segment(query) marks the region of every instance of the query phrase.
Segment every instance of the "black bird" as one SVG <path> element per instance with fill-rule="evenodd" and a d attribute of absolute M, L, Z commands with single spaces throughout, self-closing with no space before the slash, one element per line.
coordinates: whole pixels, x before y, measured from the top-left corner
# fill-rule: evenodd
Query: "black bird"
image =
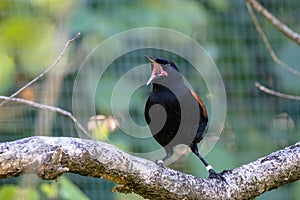
<path fill-rule="evenodd" d="M 206 128 L 208 122 L 208 118 L 206 108 L 200 97 L 193 91 L 186 86 L 180 73 L 174 62 L 160 58 L 154 58 L 150 56 L 144 56 L 151 62 L 152 68 L 152 74 L 146 85 L 153 84 L 153 89 L 146 103 L 144 113 L 146 121 L 154 138 L 166 151 L 166 156 L 157 164 L 161 164 L 173 155 L 173 147 L 179 144 L 184 144 L 189 146 L 192 151 L 203 163 L 209 173 L 209 178 L 216 178 L 224 180 L 222 176 L 215 171 L 199 153 L 197 145 L 203 138 Z"/>

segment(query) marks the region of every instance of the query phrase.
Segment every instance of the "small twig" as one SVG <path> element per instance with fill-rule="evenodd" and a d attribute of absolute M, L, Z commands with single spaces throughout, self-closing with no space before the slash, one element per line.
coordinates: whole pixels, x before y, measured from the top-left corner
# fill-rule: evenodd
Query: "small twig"
<path fill-rule="evenodd" d="M 85 129 L 70 112 L 67 111 L 60 108 L 47 105 L 41 104 L 31 101 L 19 98 L 15 98 L 3 96 L 0 96 L 0 99 L 7 101 L 10 101 L 19 103 L 23 104 L 36 108 L 40 109 L 47 110 L 58 113 L 67 117 L 73 121 L 75 125 L 79 128 L 79 130 L 83 133 L 90 139 L 91 139 L 90 135 L 89 134 Z"/>
<path fill-rule="evenodd" d="M 275 62 L 284 69 L 290 73 L 297 76 L 300 76 L 300 72 L 294 69 L 279 59 L 272 48 L 272 47 L 267 38 L 258 21 L 256 17 L 250 4 L 248 3 L 251 1 L 248 1 L 247 4 L 248 11 L 258 32 L 262 39 L 270 54 L 270 55 L 274 62 Z"/>
<path fill-rule="evenodd" d="M 247 0 L 247 3 L 250 3 L 254 9 L 267 19 L 269 22 L 285 35 L 289 38 L 295 42 L 299 45 L 300 45 L 300 36 L 299 34 L 295 32 L 279 20 L 274 16 L 258 2 L 255 0 Z"/>
<path fill-rule="evenodd" d="M 283 93 L 275 91 L 265 87 L 266 86 L 261 85 L 260 83 L 256 82 L 255 85 L 257 87 L 262 91 L 269 94 L 279 97 L 287 99 L 300 101 L 300 96 L 296 96 Z"/>
<path fill-rule="evenodd" d="M 80 36 L 80 34 L 79 32 L 69 40 L 67 42 L 64 48 L 60 54 L 51 66 L 50 66 L 41 73 L 36 77 L 21 88 L 7 98 L 8 99 L 0 103 L 0 107 L 4 106 L 4 105 L 14 97 L 27 88 L 35 82 L 42 77 L 58 64 L 59 62 L 62 58 L 68 48 L 71 44 L 73 42 Z"/>

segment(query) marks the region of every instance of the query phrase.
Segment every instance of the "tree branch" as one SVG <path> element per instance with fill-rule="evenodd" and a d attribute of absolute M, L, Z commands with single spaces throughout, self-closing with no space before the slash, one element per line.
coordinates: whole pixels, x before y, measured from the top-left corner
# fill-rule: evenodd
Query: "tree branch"
<path fill-rule="evenodd" d="M 267 37 L 261 27 L 254 13 L 251 4 L 248 2 L 252 2 L 252 5 L 257 5 L 258 3 L 259 2 L 249 0 L 246 4 L 248 9 L 248 11 L 251 17 L 255 27 L 261 37 L 263 42 L 268 50 L 270 55 L 274 62 L 275 62 L 284 69 L 288 72 L 294 75 L 299 76 L 300 76 L 300 72 L 291 67 L 287 64 L 278 58 L 276 54 L 268 40 Z"/>
<path fill-rule="evenodd" d="M 30 106 L 31 107 L 54 112 L 58 113 L 69 118 L 75 125 L 88 139 L 92 139 L 92 138 L 88 132 L 78 121 L 70 112 L 60 108 L 48 105 L 41 104 L 39 103 L 24 99 L 20 98 L 15 98 L 3 96 L 0 95 L 0 100 L 5 100 L 2 102 L 6 102 L 7 101 L 19 103 Z"/>
<path fill-rule="evenodd" d="M 60 61 L 69 47 L 73 42 L 79 38 L 80 34 L 79 31 L 77 34 L 70 39 L 69 39 L 65 45 L 65 46 L 62 51 L 52 65 L 51 65 L 47 68 L 41 73 L 36 77 L 21 88 L 14 93 L 6 100 L 0 103 L 0 107 L 4 106 L 7 102 L 11 100 L 11 98 L 15 97 L 16 96 L 21 92 L 23 91 L 39 79 L 41 78 L 57 65 Z"/>
<path fill-rule="evenodd" d="M 61 137 L 50 137 L 37 136 L 10 142 L 0 143 L 0 178 L 6 178 L 14 176 L 18 176 L 25 173 L 36 173 L 40 178 L 50 180 L 57 179 L 62 173 L 69 172 L 79 174 L 84 176 L 99 177 L 107 179 L 119 184 L 114 190 L 125 193 L 129 193 L 133 192 L 150 199 L 251 199 L 265 192 L 283 185 L 300 179 L 300 142 L 294 145 L 273 153 L 267 156 L 250 163 L 229 171 L 223 172 L 223 176 L 226 180 L 228 184 L 214 179 L 205 179 L 199 178 L 166 168 L 161 168 L 153 162 L 127 154 L 109 144 L 92 140 L 87 140 L 75 138 Z"/>
<path fill-rule="evenodd" d="M 283 93 L 279 92 L 276 91 L 268 88 L 264 86 L 257 82 L 255 84 L 256 88 L 257 87 L 262 91 L 268 94 L 270 94 L 278 97 L 287 99 L 300 101 L 300 96 L 296 96 Z"/>
<path fill-rule="evenodd" d="M 285 35 L 289 38 L 295 42 L 299 45 L 300 45 L 300 36 L 299 34 L 295 32 L 279 20 L 274 16 L 258 2 L 255 0 L 247 0 L 255 10 L 263 16 L 275 27 Z"/>

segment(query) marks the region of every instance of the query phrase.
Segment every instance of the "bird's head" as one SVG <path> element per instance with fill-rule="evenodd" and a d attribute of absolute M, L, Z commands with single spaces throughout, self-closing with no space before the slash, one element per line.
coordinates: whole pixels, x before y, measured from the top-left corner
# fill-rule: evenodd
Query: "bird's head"
<path fill-rule="evenodd" d="M 156 58 L 149 56 L 145 56 L 147 60 L 149 60 L 151 63 L 152 67 L 152 71 L 151 76 L 147 82 L 147 86 L 148 85 L 151 83 L 158 83 L 169 82 L 173 82 L 177 80 L 181 80 L 182 78 L 181 73 L 180 75 L 179 71 L 174 62 L 161 58 Z"/>

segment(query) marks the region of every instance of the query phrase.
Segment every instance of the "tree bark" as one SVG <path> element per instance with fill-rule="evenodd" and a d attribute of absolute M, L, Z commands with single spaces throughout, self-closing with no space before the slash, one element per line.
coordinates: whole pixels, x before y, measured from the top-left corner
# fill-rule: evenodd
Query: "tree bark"
<path fill-rule="evenodd" d="M 18 176 L 25 173 L 36 173 L 40 178 L 50 180 L 56 179 L 64 173 L 69 172 L 87 176 L 104 178 L 119 184 L 113 190 L 124 193 L 129 193 L 133 192 L 150 199 L 251 199 L 265 192 L 300 179 L 300 142 L 281 150 L 272 153 L 253 162 L 244 165 L 234 169 L 222 172 L 226 182 L 214 179 L 205 179 L 186 174 L 167 168 L 162 168 L 151 161 L 141 158 L 132 156 L 118 149 L 112 145 L 102 142 L 77 138 L 36 136 L 34 137 L 26 138 L 15 141 L 0 143 L 0 179 L 7 178 L 14 176 Z"/>

